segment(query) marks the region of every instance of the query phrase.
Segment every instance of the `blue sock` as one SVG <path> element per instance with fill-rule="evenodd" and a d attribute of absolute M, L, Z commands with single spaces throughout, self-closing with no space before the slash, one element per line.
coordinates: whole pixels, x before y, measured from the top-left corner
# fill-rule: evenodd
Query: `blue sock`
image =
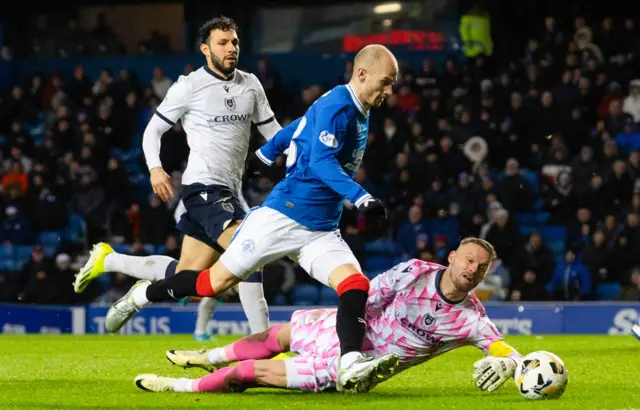
<path fill-rule="evenodd" d="M 257 272 L 254 272 L 244 280 L 244 282 L 255 283 L 262 283 L 263 281 L 263 272 L 259 271 L 255 271 Z"/>

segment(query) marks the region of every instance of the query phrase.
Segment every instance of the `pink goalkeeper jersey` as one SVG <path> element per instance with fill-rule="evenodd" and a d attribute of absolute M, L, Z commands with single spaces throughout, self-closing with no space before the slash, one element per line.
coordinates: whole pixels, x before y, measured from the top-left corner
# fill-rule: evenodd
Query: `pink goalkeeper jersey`
<path fill-rule="evenodd" d="M 467 345 L 473 345 L 483 350 L 485 354 L 492 343 L 504 338 L 487 316 L 484 308 L 472 291 L 463 301 L 456 303 L 448 300 L 442 295 L 439 285 L 444 266 L 413 259 L 398 265 L 372 280 L 366 311 L 367 332 L 363 351 L 374 351 L 376 355 L 391 353 L 398 353 L 402 369 L 428 360 L 455 348 Z"/>

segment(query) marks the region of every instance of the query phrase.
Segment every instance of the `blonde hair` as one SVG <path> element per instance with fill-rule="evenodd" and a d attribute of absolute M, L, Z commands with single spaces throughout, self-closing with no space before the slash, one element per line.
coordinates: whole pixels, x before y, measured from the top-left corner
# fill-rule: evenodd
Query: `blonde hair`
<path fill-rule="evenodd" d="M 480 238 L 474 237 L 467 237 L 462 240 L 459 245 L 458 249 L 464 245 L 469 244 L 473 244 L 479 246 L 485 250 L 489 255 L 489 261 L 493 262 L 493 261 L 497 259 L 497 255 L 495 249 L 492 244 L 485 240 Z"/>

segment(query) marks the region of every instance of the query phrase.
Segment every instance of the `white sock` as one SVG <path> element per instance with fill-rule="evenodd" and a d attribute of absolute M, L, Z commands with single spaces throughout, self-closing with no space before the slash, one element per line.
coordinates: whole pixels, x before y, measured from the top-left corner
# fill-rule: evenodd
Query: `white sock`
<path fill-rule="evenodd" d="M 171 262 L 175 261 L 175 259 L 161 255 L 155 255 L 144 257 L 133 256 L 116 253 L 106 255 L 104 262 L 106 272 L 120 272 L 135 278 L 149 280 L 153 282 L 161 280 L 165 278 L 165 273 L 167 268 Z"/>
<path fill-rule="evenodd" d="M 133 300 L 136 305 L 140 308 L 142 308 L 152 303 L 147 299 L 146 294 L 147 289 L 149 285 L 141 285 L 135 289 L 132 296 L 133 296 Z"/>
<path fill-rule="evenodd" d="M 358 358 L 362 356 L 363 355 L 359 352 L 350 352 L 341 356 L 339 362 L 339 368 L 343 369 L 348 367 L 355 362 Z"/>
<path fill-rule="evenodd" d="M 180 378 L 175 381 L 173 388 L 174 392 L 191 392 L 191 386 L 192 384 L 190 379 L 186 378 Z"/>
<path fill-rule="evenodd" d="M 264 294 L 262 283 L 250 282 L 240 282 L 238 285 L 239 297 L 248 320 L 252 334 L 266 331 L 269 327 L 269 315 L 268 306 Z"/>
<path fill-rule="evenodd" d="M 208 297 L 204 297 L 200 302 L 198 306 L 198 310 L 195 331 L 196 334 L 207 334 L 209 329 L 208 328 L 209 321 L 210 321 L 215 310 L 217 303 L 217 299 Z"/>
<path fill-rule="evenodd" d="M 227 363 L 229 362 L 227 357 L 225 353 L 225 349 L 223 348 L 216 348 L 209 350 L 207 353 L 208 359 L 210 363 L 215 365 L 218 364 Z"/>

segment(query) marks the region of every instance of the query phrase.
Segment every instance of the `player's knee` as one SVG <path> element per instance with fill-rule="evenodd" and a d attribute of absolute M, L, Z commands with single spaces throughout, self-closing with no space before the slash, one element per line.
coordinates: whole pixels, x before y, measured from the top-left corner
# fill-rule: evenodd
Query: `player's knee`
<path fill-rule="evenodd" d="M 370 282 L 368 278 L 361 273 L 355 273 L 348 276 L 340 282 L 337 286 L 336 290 L 339 295 L 351 290 L 359 290 L 363 291 L 368 292 L 370 287 Z"/>

